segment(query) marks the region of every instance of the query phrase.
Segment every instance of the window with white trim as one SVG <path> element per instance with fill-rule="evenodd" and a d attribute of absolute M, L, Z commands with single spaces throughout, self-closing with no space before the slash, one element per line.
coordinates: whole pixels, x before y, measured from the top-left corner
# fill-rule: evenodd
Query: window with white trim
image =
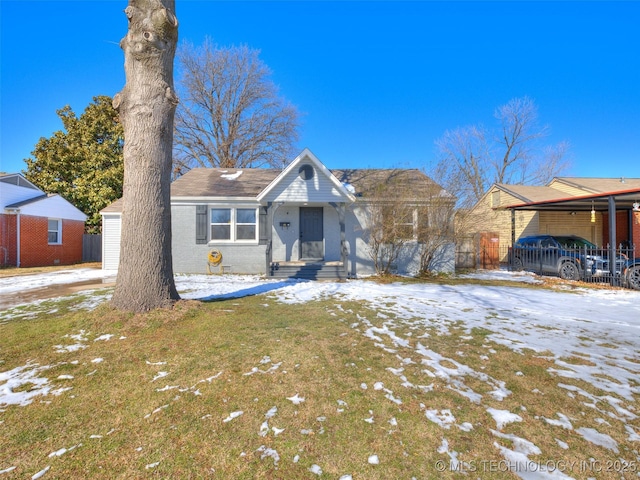
<path fill-rule="evenodd" d="M 387 205 L 383 206 L 382 213 L 383 230 L 386 241 L 391 242 L 399 240 L 412 240 L 416 238 L 417 222 L 417 212 L 414 207 L 408 206 L 403 206 Z"/>
<path fill-rule="evenodd" d="M 62 221 L 59 219 L 48 219 L 48 244 L 61 244 L 62 232 Z"/>
<path fill-rule="evenodd" d="M 258 228 L 257 218 L 258 220 L 257 208 L 212 208 L 210 211 L 210 241 L 243 242 L 254 242 L 258 240 Z"/>

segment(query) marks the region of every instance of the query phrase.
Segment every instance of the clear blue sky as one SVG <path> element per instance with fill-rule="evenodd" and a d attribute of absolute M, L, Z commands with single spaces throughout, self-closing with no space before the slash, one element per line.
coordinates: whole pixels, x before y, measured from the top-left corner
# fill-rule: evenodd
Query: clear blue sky
<path fill-rule="evenodd" d="M 493 110 L 515 97 L 528 96 L 537 102 L 541 123 L 551 126 L 550 144 L 565 140 L 572 145 L 573 164 L 569 176 L 640 177 L 640 2 L 463 1 L 212 1 L 176 0 L 180 38 L 199 45 L 207 35 L 221 46 L 245 44 L 259 50 L 283 96 L 297 106 L 304 117 L 298 150 L 308 147 L 330 168 L 427 167 L 436 157 L 435 141 L 448 129 L 473 124 L 493 125 Z M 93 1 L 1 1 L 1 133 L 0 170 L 14 172 L 25 169 L 23 159 L 30 156 L 38 139 L 63 128 L 55 111 L 68 104 L 79 116 L 95 95 L 114 95 L 124 86 L 123 53 L 118 43 L 126 33 L 125 0 Z"/>

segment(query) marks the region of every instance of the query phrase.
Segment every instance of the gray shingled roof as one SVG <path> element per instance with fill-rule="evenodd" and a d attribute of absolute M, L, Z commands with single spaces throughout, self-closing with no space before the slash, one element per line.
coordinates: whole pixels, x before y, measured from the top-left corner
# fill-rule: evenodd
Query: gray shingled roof
<path fill-rule="evenodd" d="M 630 190 L 636 188 L 640 188 L 640 178 L 602 178 L 580 177 L 558 177 L 557 180 L 586 190 L 585 195 L 589 193 L 604 193 Z"/>
<path fill-rule="evenodd" d="M 571 196 L 565 192 L 550 187 L 542 186 L 522 185 L 500 184 L 495 184 L 498 188 L 512 195 L 526 203 L 545 201 Z"/>
<path fill-rule="evenodd" d="M 221 198 L 256 197 L 283 171 L 276 169 L 239 169 L 195 168 L 185 174 L 171 184 L 171 197 L 212 197 Z M 410 194 L 414 199 L 417 194 L 425 194 L 431 191 L 435 195 L 446 193 L 443 189 L 418 169 L 353 169 L 349 170 L 331 170 L 332 174 L 342 183 L 350 184 L 355 190 L 355 195 L 361 197 L 373 194 L 374 186 L 384 184 L 391 187 L 396 194 L 407 192 L 407 198 Z M 116 212 L 122 212 L 122 198 L 102 210 L 103 213 Z"/>
<path fill-rule="evenodd" d="M 343 170 L 332 170 L 333 175 L 342 183 L 350 184 L 355 190 L 355 195 L 359 197 L 365 197 L 375 195 L 377 189 L 381 186 L 387 191 L 393 191 L 395 195 L 407 198 L 414 198 L 421 195 L 428 196 L 440 195 L 446 192 L 436 183 L 418 169 L 345 169 Z"/>
<path fill-rule="evenodd" d="M 229 169 L 207 168 L 194 168 L 171 184 L 171 197 L 255 197 L 282 172 L 277 169 Z"/>

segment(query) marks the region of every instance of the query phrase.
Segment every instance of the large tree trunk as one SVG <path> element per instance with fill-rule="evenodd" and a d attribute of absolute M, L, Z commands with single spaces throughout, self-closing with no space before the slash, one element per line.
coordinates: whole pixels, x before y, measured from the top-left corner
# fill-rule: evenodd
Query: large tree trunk
<path fill-rule="evenodd" d="M 174 284 L 171 248 L 170 180 L 172 159 L 173 125 L 177 98 L 173 89 L 173 64 L 177 41 L 177 24 L 174 0 L 130 0 L 125 12 L 129 22 L 128 34 L 120 43 L 125 55 L 125 88 L 114 97 L 113 104 L 118 111 L 124 128 L 124 168 L 123 205 L 119 270 L 112 304 L 119 309 L 140 312 L 172 305 L 179 297 Z"/>

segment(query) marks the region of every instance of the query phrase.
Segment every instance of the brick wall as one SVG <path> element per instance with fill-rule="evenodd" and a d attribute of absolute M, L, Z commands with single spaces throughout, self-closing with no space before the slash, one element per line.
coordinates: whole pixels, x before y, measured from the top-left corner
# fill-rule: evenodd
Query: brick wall
<path fill-rule="evenodd" d="M 634 244 L 636 248 L 636 252 L 637 256 L 640 256 L 640 216 L 632 215 L 632 223 L 633 235 L 632 239 Z"/>
<path fill-rule="evenodd" d="M 16 215 L 0 214 L 0 266 L 16 266 Z"/>
<path fill-rule="evenodd" d="M 57 265 L 68 265 L 82 262 L 82 238 L 84 231 L 84 222 L 67 220 L 62 220 L 62 245 L 49 245 L 48 240 L 48 217 L 21 215 L 20 220 L 21 231 L 20 238 L 20 267 L 27 267 Z"/>
<path fill-rule="evenodd" d="M 616 243 L 620 244 L 622 241 L 629 240 L 638 248 L 640 248 L 640 219 L 636 218 L 635 215 L 631 215 L 631 221 L 630 219 L 629 211 L 618 211 L 616 214 Z M 605 246 L 609 243 L 608 218 L 608 214 L 603 215 L 605 221 L 603 232 Z M 629 223 L 631 223 L 631 233 L 629 229 Z"/>

